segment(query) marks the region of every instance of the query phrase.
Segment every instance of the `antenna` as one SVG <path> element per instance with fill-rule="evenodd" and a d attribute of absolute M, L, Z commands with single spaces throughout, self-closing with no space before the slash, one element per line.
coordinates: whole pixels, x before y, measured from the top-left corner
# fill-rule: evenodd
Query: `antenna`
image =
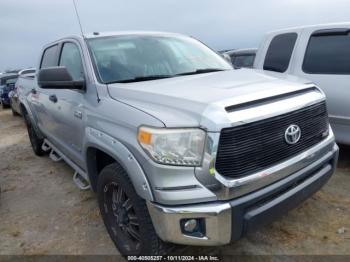
<path fill-rule="evenodd" d="M 76 14 L 78 22 L 80 28 L 81 34 L 85 42 L 85 37 L 84 35 L 82 26 L 80 18 L 77 7 L 76 2 L 75 0 L 72 0 L 73 2 L 74 7 Z M 96 90 L 97 100 L 98 104 L 101 100 L 99 96 L 99 94 L 96 86 L 95 85 Z"/>
<path fill-rule="evenodd" d="M 76 14 L 80 29 L 83 39 L 84 37 L 84 35 L 82 27 L 80 18 L 77 7 L 75 0 L 72 0 L 73 2 L 74 7 Z"/>

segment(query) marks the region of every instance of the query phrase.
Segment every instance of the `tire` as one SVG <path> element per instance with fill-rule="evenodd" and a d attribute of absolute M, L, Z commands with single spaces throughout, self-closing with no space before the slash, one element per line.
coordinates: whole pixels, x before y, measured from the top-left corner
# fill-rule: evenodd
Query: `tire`
<path fill-rule="evenodd" d="M 137 194 L 125 170 L 117 163 L 114 163 L 105 167 L 101 172 L 99 176 L 97 190 L 99 207 L 104 223 L 109 234 L 115 245 L 123 256 L 136 255 L 164 255 L 168 246 L 157 235 L 154 228 L 144 199 L 140 198 Z"/>
<path fill-rule="evenodd" d="M 34 152 L 37 156 L 43 156 L 47 153 L 46 152 L 42 150 L 42 145 L 44 141 L 43 139 L 39 138 L 34 128 L 28 115 L 29 114 L 25 114 L 24 117 L 27 128 L 29 138 L 32 148 Z"/>
<path fill-rule="evenodd" d="M 7 107 L 4 103 L 0 103 L 2 104 L 2 109 L 6 109 Z"/>

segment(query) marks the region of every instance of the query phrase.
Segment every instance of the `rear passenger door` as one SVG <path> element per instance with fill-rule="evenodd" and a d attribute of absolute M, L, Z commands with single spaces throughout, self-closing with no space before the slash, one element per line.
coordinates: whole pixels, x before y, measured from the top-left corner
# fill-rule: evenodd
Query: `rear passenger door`
<path fill-rule="evenodd" d="M 310 80 L 316 84 L 326 93 L 330 118 L 332 124 L 336 132 L 337 137 L 340 142 L 345 142 L 346 135 L 348 143 L 350 140 L 349 136 L 350 130 L 350 27 L 348 28 L 331 28 L 319 30 L 311 29 L 303 33 L 308 37 L 304 38 L 302 59 L 298 59 L 299 65 L 296 65 L 296 71 L 298 75 Z"/>
<path fill-rule="evenodd" d="M 48 137 L 54 129 L 57 123 L 54 121 L 53 117 L 50 113 L 51 102 L 49 100 L 49 90 L 40 88 L 36 83 L 35 86 L 30 90 L 28 90 L 28 94 L 25 94 L 29 103 L 30 107 L 34 107 L 35 116 L 37 124 L 42 132 Z M 57 66 L 58 58 L 58 52 L 59 46 L 57 43 L 46 48 L 43 52 L 40 65 L 40 69 Z M 37 81 L 37 79 L 34 80 Z"/>

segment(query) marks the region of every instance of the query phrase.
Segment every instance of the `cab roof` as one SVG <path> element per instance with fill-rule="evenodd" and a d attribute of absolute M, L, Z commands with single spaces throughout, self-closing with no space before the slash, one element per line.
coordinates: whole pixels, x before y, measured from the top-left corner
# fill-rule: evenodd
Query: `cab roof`
<path fill-rule="evenodd" d="M 99 32 L 87 33 L 83 35 L 78 35 L 78 34 L 66 36 L 49 43 L 44 46 L 44 49 L 57 43 L 67 39 L 78 39 L 82 40 L 83 38 L 88 39 L 94 39 L 106 37 L 119 36 L 135 35 L 140 36 L 166 36 L 181 37 L 185 37 L 187 36 L 182 34 L 176 33 L 167 32 L 149 31 L 113 31 L 111 32 Z"/>
<path fill-rule="evenodd" d="M 326 23 L 322 24 L 306 25 L 297 27 L 293 27 L 285 28 L 268 32 L 267 34 L 275 34 L 285 32 L 296 31 L 300 31 L 304 29 L 320 29 L 337 28 L 350 27 L 350 22 L 340 22 L 336 23 Z"/>

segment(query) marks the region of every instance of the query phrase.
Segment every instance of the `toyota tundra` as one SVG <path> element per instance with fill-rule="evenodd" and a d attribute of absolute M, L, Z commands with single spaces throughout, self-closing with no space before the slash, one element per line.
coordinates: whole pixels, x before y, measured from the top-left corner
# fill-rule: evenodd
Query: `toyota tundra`
<path fill-rule="evenodd" d="M 171 243 L 206 246 L 224 245 L 234 241 L 300 204 L 321 188 L 333 174 L 337 163 L 338 149 L 329 123 L 324 93 L 314 84 L 288 76 L 283 79 L 277 78 L 271 73 L 249 69 L 234 70 L 228 62 L 205 45 L 191 37 L 170 33 L 146 32 L 96 33 L 80 36 L 65 37 L 44 47 L 31 89 L 19 98 L 33 151 L 39 156 L 49 154 L 53 161 L 65 160 L 74 170 L 74 181 L 81 190 L 91 188 L 97 195 L 100 211 L 110 237 L 123 255 L 164 254 Z"/>

